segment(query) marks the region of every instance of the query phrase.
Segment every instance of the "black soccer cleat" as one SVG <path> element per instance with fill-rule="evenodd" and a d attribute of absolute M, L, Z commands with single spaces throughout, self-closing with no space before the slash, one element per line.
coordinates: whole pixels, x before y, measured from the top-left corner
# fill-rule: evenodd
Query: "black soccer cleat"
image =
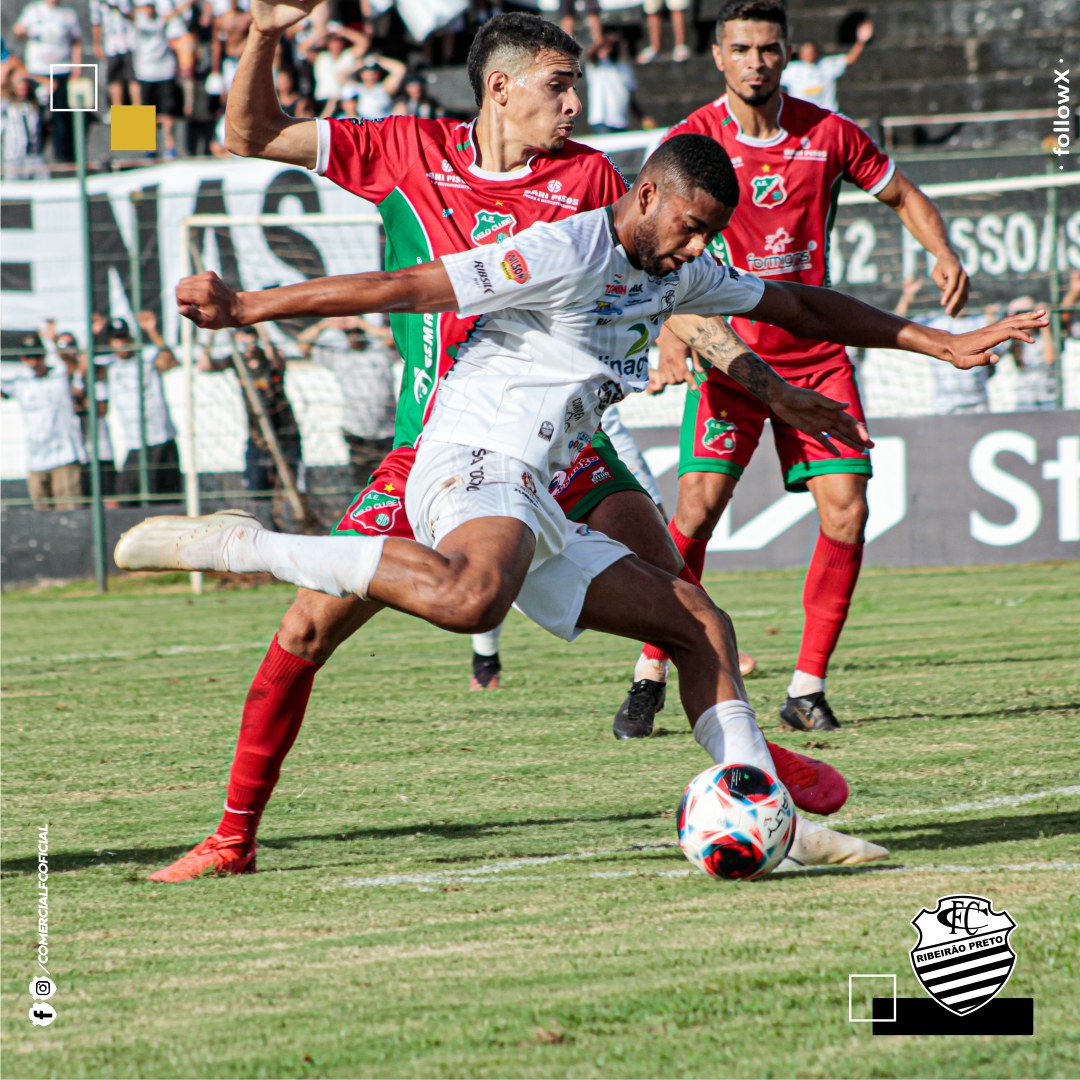
<path fill-rule="evenodd" d="M 469 687 L 469 691 L 495 690 L 499 689 L 501 666 L 498 654 L 490 656 L 483 656 L 474 652 L 472 659 L 472 674 Z"/>
<path fill-rule="evenodd" d="M 660 712 L 664 707 L 666 696 L 666 684 L 646 679 L 634 681 L 629 693 L 614 717 L 613 726 L 613 733 L 616 738 L 622 740 L 648 737 L 652 734 L 655 714 Z"/>
<path fill-rule="evenodd" d="M 788 696 L 779 713 L 782 727 L 791 731 L 807 732 L 813 730 L 838 730 L 841 725 L 825 698 L 823 690 L 807 696 L 795 697 Z"/>

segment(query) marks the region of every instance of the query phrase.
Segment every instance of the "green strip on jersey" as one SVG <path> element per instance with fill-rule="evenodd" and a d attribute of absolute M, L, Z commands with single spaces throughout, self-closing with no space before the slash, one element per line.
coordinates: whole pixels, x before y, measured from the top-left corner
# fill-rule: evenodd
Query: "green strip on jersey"
<path fill-rule="evenodd" d="M 395 420 L 394 447 L 414 445 L 421 431 L 427 405 L 438 381 L 438 364 L 441 347 L 438 314 L 390 314 L 390 324 L 397 349 L 405 364 Z M 432 261 L 434 256 L 430 240 L 418 213 L 400 189 L 395 189 L 378 206 L 386 238 L 385 265 L 391 271 Z"/>

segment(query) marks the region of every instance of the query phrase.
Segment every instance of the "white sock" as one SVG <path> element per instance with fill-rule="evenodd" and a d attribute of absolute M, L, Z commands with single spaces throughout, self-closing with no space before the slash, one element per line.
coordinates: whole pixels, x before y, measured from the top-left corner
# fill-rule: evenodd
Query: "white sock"
<path fill-rule="evenodd" d="M 472 646 L 475 654 L 487 657 L 495 656 L 499 650 L 499 645 L 504 625 L 502 622 L 490 632 L 472 635 Z"/>
<path fill-rule="evenodd" d="M 365 598 L 383 551 L 385 537 L 309 537 L 241 527 L 232 530 L 223 550 L 227 570 L 239 573 L 269 572 L 278 579 L 297 586 L 339 597 L 353 594 Z"/>
<path fill-rule="evenodd" d="M 668 660 L 660 661 L 649 658 L 641 654 L 636 662 L 632 681 L 637 682 L 644 679 L 663 684 L 667 684 L 670 665 Z"/>
<path fill-rule="evenodd" d="M 775 777 L 776 771 L 765 738 L 757 722 L 753 708 L 747 703 L 740 700 L 731 700 L 714 705 L 703 713 L 694 726 L 693 732 L 695 740 L 708 752 L 716 764 L 743 764 L 755 766 Z"/>
<path fill-rule="evenodd" d="M 789 697 L 805 697 L 825 690 L 826 681 L 824 677 L 815 676 L 796 669 L 788 688 L 787 693 Z"/>

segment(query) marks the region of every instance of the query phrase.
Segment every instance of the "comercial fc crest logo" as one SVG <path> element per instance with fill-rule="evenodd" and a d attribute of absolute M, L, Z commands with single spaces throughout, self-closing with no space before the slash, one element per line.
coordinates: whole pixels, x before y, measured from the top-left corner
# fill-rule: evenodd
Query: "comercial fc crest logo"
<path fill-rule="evenodd" d="M 938 1004 L 959 1016 L 971 1013 L 990 1002 L 1004 986 L 1012 972 L 1017 957 L 1009 942 L 1009 935 L 1016 925 L 1006 911 L 995 912 L 989 899 L 972 895 L 954 895 L 939 899 L 936 909 L 931 911 L 924 909 L 911 921 L 919 933 L 919 940 L 910 955 L 913 971 L 922 986 Z"/>

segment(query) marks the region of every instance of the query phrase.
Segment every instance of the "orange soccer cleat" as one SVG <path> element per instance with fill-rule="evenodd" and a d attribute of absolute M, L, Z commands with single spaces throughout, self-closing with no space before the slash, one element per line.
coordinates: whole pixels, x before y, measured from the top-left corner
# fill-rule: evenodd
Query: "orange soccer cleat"
<path fill-rule="evenodd" d="M 254 841 L 246 841 L 233 837 L 223 837 L 213 833 L 174 863 L 150 875 L 148 880 L 155 882 L 176 883 L 210 875 L 243 874 L 256 872 L 256 846 Z"/>
<path fill-rule="evenodd" d="M 777 777 L 789 791 L 796 806 L 806 812 L 825 815 L 834 813 L 843 806 L 849 796 L 849 788 L 842 774 L 832 766 L 771 742 L 766 742 L 776 768 Z"/>

